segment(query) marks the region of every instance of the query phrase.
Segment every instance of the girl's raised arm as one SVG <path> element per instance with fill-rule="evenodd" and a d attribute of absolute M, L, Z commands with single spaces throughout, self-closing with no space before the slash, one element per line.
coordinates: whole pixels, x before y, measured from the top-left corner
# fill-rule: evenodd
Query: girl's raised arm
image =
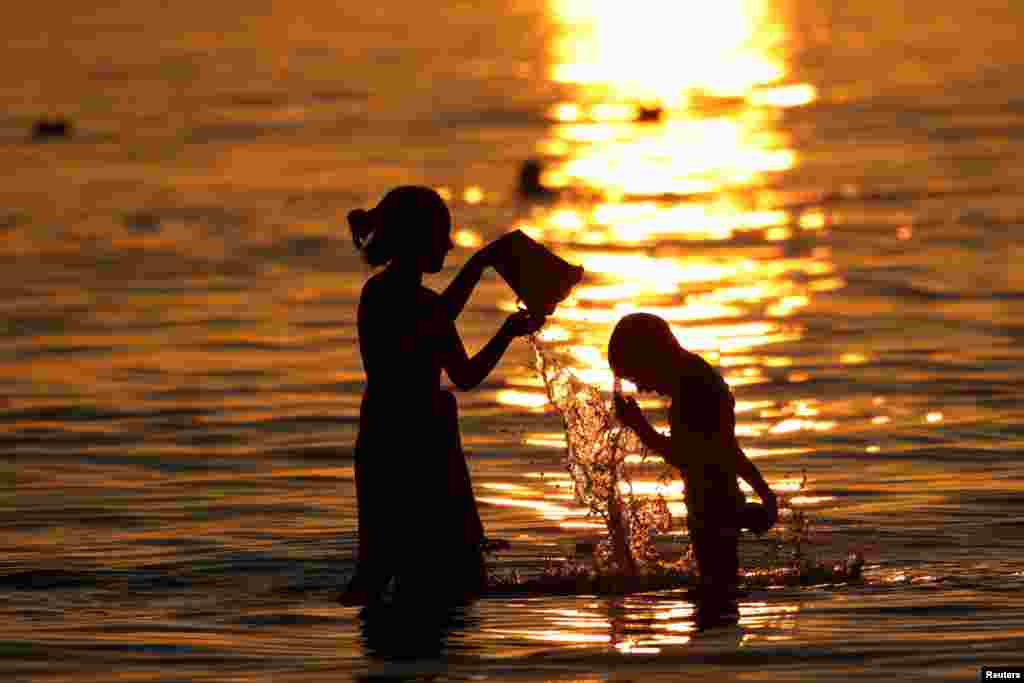
<path fill-rule="evenodd" d="M 544 321 L 532 318 L 528 313 L 521 311 L 509 316 L 495 335 L 475 356 L 469 359 L 453 321 L 447 321 L 443 365 L 450 379 L 460 390 L 469 390 L 480 384 L 492 371 L 514 338 L 535 332 Z"/>
<path fill-rule="evenodd" d="M 454 320 L 460 315 L 473 291 L 479 282 L 485 268 L 489 265 L 489 248 L 485 247 L 472 255 L 462 268 L 458 274 L 440 296 L 449 319 Z"/>

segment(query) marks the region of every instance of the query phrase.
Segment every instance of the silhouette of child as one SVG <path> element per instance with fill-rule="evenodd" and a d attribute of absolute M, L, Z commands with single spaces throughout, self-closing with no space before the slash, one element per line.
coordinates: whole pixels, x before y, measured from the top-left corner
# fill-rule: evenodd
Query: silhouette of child
<path fill-rule="evenodd" d="M 486 579 L 482 555 L 483 533 L 460 440 L 456 400 L 450 392 L 439 389 L 442 369 L 459 389 L 467 390 L 479 385 L 494 368 L 514 338 L 535 332 L 543 321 L 523 312 L 512 314 L 480 352 L 469 358 L 454 323 L 486 268 L 493 265 L 493 250 L 486 246 L 471 257 L 446 290 L 441 295 L 423 286 L 423 274 L 440 272 L 452 245 L 450 212 L 441 197 L 429 187 L 404 186 L 391 190 L 373 210 L 354 209 L 348 216 L 355 245 L 370 265 L 387 267 L 369 278 L 361 293 L 358 312 L 359 345 L 367 380 L 361 408 L 355 455 L 359 545 L 357 572 L 340 600 L 351 605 L 374 602 L 393 578 L 398 592 L 412 600 L 459 598 L 481 591 Z"/>
<path fill-rule="evenodd" d="M 757 468 L 742 451 L 735 437 L 734 397 L 718 372 L 701 357 L 682 348 L 664 320 L 651 314 L 629 314 L 618 322 L 609 341 L 608 354 L 611 367 L 616 376 L 630 380 L 642 391 L 650 390 L 671 397 L 670 436 L 662 435 L 649 424 L 635 400 L 616 393 L 614 400 L 619 419 L 636 432 L 644 444 L 680 471 L 684 483 L 690 536 L 699 572 L 701 589 L 708 595 L 725 595 L 732 592 L 738 580 L 738 534 L 742 527 L 761 534 L 777 521 L 777 499 Z M 738 476 L 751 485 L 762 501 L 763 505 L 747 504 L 737 482 Z"/>

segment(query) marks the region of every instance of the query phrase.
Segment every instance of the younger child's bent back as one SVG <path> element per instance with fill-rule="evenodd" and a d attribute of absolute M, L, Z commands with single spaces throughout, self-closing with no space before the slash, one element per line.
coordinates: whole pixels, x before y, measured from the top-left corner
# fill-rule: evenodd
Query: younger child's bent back
<path fill-rule="evenodd" d="M 678 469 L 684 481 L 690 536 L 703 588 L 722 595 L 736 585 L 738 574 L 738 537 L 741 526 L 763 533 L 778 518 L 776 497 L 752 462 L 746 457 L 735 438 L 735 401 L 725 381 L 705 360 L 681 347 L 665 321 L 650 314 L 631 314 L 618 323 L 609 342 L 609 360 L 615 375 L 631 380 L 641 390 L 649 389 L 671 397 L 669 437 L 662 435 L 650 426 L 635 401 L 616 396 L 616 406 L 621 420 L 635 431 L 644 443 Z M 763 502 L 759 513 L 752 514 L 736 478 L 741 477 L 752 486 Z"/>

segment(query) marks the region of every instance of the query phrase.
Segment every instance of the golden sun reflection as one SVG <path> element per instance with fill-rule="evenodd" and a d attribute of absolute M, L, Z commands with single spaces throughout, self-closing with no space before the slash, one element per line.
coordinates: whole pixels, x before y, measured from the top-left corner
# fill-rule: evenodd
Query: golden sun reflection
<path fill-rule="evenodd" d="M 776 82 L 786 74 L 784 64 L 771 52 L 784 37 L 779 25 L 771 22 L 768 3 L 763 0 L 723 0 L 698 6 L 655 0 L 636 0 L 626 3 L 609 0 L 552 0 L 551 9 L 557 22 L 573 29 L 563 34 L 555 46 L 556 60 L 551 75 L 556 81 L 607 87 L 622 101 L 661 102 L 674 106 L 685 105 L 692 94 L 702 92 L 722 97 L 746 97 L 755 87 Z"/>
<path fill-rule="evenodd" d="M 665 595 L 654 603 L 646 598 L 620 598 L 577 602 L 578 608 L 566 609 L 535 607 L 528 603 L 523 605 L 529 612 L 526 627 L 514 628 L 504 625 L 489 631 L 499 638 L 514 638 L 563 645 L 572 645 L 632 656 L 656 655 L 662 653 L 666 647 L 688 645 L 697 632 L 695 603 Z M 741 616 L 763 623 L 778 617 L 778 611 L 765 606 L 759 614 L 756 607 L 751 611 L 740 605 Z"/>
<path fill-rule="evenodd" d="M 453 233 L 452 238 L 456 245 L 464 248 L 475 249 L 483 245 L 483 239 L 481 235 L 473 230 L 465 229 L 459 229 Z"/>
<path fill-rule="evenodd" d="M 603 204 L 591 216 L 597 225 L 607 224 L 617 242 L 648 242 L 661 233 L 684 239 L 727 239 L 738 229 L 774 228 L 777 240 L 788 237 L 788 213 L 773 206 L 742 207 L 719 192 L 756 185 L 763 176 L 791 170 L 798 161 L 785 133 L 772 127 L 779 109 L 808 105 L 818 97 L 812 84 L 788 82 L 783 46 L 787 37 L 771 0 L 724 0 L 696 9 L 684 3 L 640 0 L 640 6 L 599 0 L 550 0 L 551 12 L 560 31 L 553 50 L 552 79 L 578 89 L 577 101 L 558 103 L 549 114 L 556 124 L 553 138 L 542 143 L 538 151 L 561 160 L 543 174 L 544 182 L 554 187 L 586 187 L 608 198 L 638 197 L 659 198 L 706 196 L 706 200 L 662 206 L 662 202 Z M 549 225 L 580 233 L 588 218 L 563 212 L 548 219 Z M 796 218 L 800 228 L 818 229 L 826 223 L 823 215 L 813 214 L 806 221 Z"/>
<path fill-rule="evenodd" d="M 611 328 L 628 313 L 647 312 L 665 319 L 682 346 L 708 359 L 734 389 L 777 382 L 800 383 L 813 378 L 795 344 L 805 336 L 805 316 L 821 303 L 821 294 L 844 287 L 828 248 L 817 243 L 835 222 L 836 210 L 814 205 L 814 195 L 787 187 L 787 179 L 802 163 L 780 111 L 813 103 L 818 95 L 812 84 L 793 82 L 783 51 L 788 39 L 774 0 L 723 0 L 701 8 L 658 0 L 623 5 L 606 0 L 547 0 L 558 30 L 550 76 L 561 85 L 560 100 L 548 110 L 549 131 L 536 147 L 545 201 L 529 203 L 514 226 L 584 268 L 585 278 L 549 317 L 540 337 L 545 346 L 561 355 L 578 379 L 602 391 L 611 391 L 615 380 L 606 359 Z M 835 418 L 810 400 L 750 400 L 747 391 L 738 391 L 739 436 L 779 440 L 838 429 Z M 505 508 L 517 508 L 557 522 L 563 529 L 601 532 L 603 523 L 572 508 L 574 481 L 546 473 L 538 479 L 523 479 L 532 494 L 504 482 L 490 485 L 482 501 Z M 633 496 L 662 496 L 674 518 L 687 514 L 680 480 L 659 481 L 664 460 L 629 458 Z M 521 378 L 516 387 L 496 391 L 497 402 L 525 410 L 552 412 L 541 387 Z M 832 499 L 803 489 L 798 482 L 781 481 L 777 490 L 790 494 L 792 505 L 815 505 Z M 567 448 L 561 433 L 523 434 L 525 445 L 550 452 Z M 810 449 L 752 444 L 751 457 L 797 455 Z M 662 431 L 664 398 L 647 396 L 639 402 Z M 612 644 L 621 652 L 637 653 L 657 644 L 616 638 Z M 871 362 L 867 356 L 850 351 L 834 359 L 849 365 Z M 518 303 L 510 298 L 497 304 L 503 311 L 516 311 Z M 935 412 L 926 422 L 944 419 Z M 462 196 L 467 203 L 485 198 Z"/>
<path fill-rule="evenodd" d="M 535 204 L 515 227 L 553 246 L 567 260 L 582 265 L 588 277 L 551 316 L 543 340 L 561 345 L 573 356 L 573 371 L 583 381 L 608 391 L 614 381 L 604 356 L 609 331 L 620 318 L 634 312 L 650 312 L 667 320 L 683 346 L 728 370 L 726 380 L 734 387 L 765 382 L 795 363 L 785 354 L 761 355 L 758 348 L 799 340 L 804 332 L 795 319 L 815 303 L 815 294 L 842 287 L 827 249 L 815 247 L 807 240 L 827 229 L 831 219 L 824 209 L 804 202 L 794 209 L 777 181 L 801 162 L 777 113 L 782 109 L 807 105 L 818 97 L 813 85 L 793 82 L 787 75 L 785 27 L 772 0 L 722 0 L 697 11 L 688 5 L 651 0 L 625 5 L 604 0 L 548 0 L 558 35 L 552 50 L 551 77 L 574 95 L 552 107 L 550 135 L 537 145 L 543 160 L 542 183 L 560 192 L 557 202 Z M 796 416 L 773 427 L 752 426 L 759 434 L 831 429 L 828 420 Z M 543 410 L 541 396 L 508 389 L 497 397 L 503 404 Z M 809 379 L 798 369 L 785 375 L 792 382 Z M 502 310 L 515 311 L 515 301 L 500 302 Z"/>
<path fill-rule="evenodd" d="M 792 631 L 796 624 L 795 617 L 801 611 L 798 604 L 756 602 L 741 602 L 739 606 L 740 610 L 740 617 L 739 624 L 745 631 L 742 644 L 747 645 L 757 642 L 773 642 L 793 640 Z"/>
<path fill-rule="evenodd" d="M 548 402 L 547 398 L 543 393 L 537 392 L 530 392 L 518 390 L 508 389 L 497 392 L 496 399 L 500 404 L 536 410 L 544 408 Z"/>
<path fill-rule="evenodd" d="M 575 509 L 541 500 L 523 498 L 478 496 L 476 501 L 504 508 L 518 508 L 535 511 L 540 514 L 543 518 L 556 521 L 562 521 L 569 517 L 579 517 L 588 515 L 588 511 L 581 509 Z"/>

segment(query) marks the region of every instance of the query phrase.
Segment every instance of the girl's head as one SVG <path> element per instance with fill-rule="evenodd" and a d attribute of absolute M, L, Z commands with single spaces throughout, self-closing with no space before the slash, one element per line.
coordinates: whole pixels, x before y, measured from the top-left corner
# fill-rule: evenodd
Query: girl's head
<path fill-rule="evenodd" d="M 623 317 L 616 325 L 609 340 L 608 351 L 609 363 L 614 374 L 631 381 L 642 391 L 652 390 L 665 394 L 672 393 L 675 376 L 673 372 L 682 349 L 667 323 L 660 317 L 646 313 L 634 313 Z"/>
<path fill-rule="evenodd" d="M 401 186 L 388 192 L 376 207 L 369 210 L 357 209 L 350 212 L 348 218 L 354 242 L 369 265 L 378 266 L 393 262 L 401 262 L 421 272 L 437 273 L 443 268 L 445 256 L 454 246 L 451 240 L 451 216 L 442 198 L 431 188 L 419 186 Z"/>

